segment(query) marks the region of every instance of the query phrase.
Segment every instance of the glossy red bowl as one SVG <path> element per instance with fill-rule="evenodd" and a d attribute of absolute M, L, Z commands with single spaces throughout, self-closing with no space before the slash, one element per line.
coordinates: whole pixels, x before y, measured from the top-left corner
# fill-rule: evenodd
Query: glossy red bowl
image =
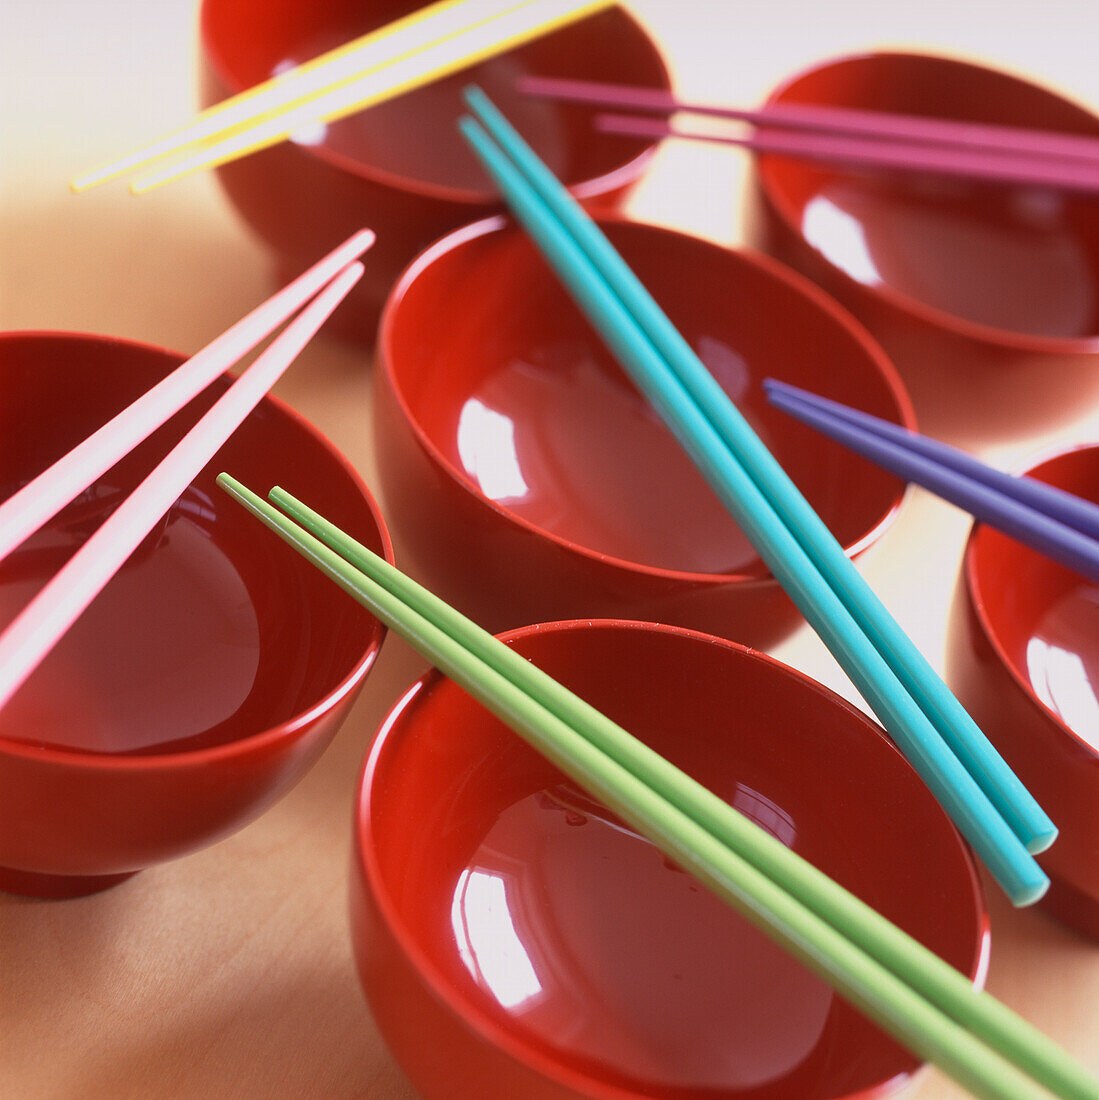
<path fill-rule="evenodd" d="M 377 508 L 357 473 L 318 432 L 278 400 L 268 397 L 258 406 L 0 714 L 0 889 L 40 896 L 72 896 L 101 889 L 150 864 L 178 857 L 222 838 L 251 820 L 292 787 L 324 750 L 351 706 L 383 640 L 382 627 L 215 486 L 216 475 L 225 469 L 259 492 L 277 483 L 309 499 L 379 552 L 391 557 L 390 543 Z M 181 356 L 159 348 L 105 337 L 48 333 L 0 335 L 0 497 L 8 496 L 179 364 Z M 227 377 L 210 387 L 0 564 L 0 625 L 7 623 L 226 388 Z"/>
<path fill-rule="evenodd" d="M 376 1022 L 399 1063 L 425 1097 L 623 1098 L 644 1096 L 789 1098 L 882 1096 L 900 1086 L 919 1063 L 754 928 L 578 788 L 450 681 L 431 673 L 415 683 L 386 717 L 366 761 L 357 805 L 352 882 L 353 941 L 361 977 Z M 967 848 L 915 773 L 871 720 L 822 686 L 770 657 L 709 635 L 638 622 L 586 620 L 526 627 L 505 635 L 507 643 L 584 697 L 980 983 L 986 968 L 988 925 L 981 889 Z"/>
<path fill-rule="evenodd" d="M 465 227 L 431 247 L 404 274 L 383 311 L 375 378 L 375 440 L 380 488 L 403 561 L 445 597 L 493 631 L 533 621 L 590 616 L 644 618 L 692 627 L 763 647 L 803 620 L 674 438 L 615 362 L 524 234 L 499 218 Z M 907 396 L 883 353 L 850 317 L 804 280 L 766 258 L 733 251 L 671 230 L 604 217 L 599 224 L 691 343 L 850 554 L 859 553 L 880 535 L 898 508 L 904 485 L 769 406 L 760 382 L 776 376 L 910 426 L 914 423 Z"/>
<path fill-rule="evenodd" d="M 747 202 L 745 239 L 801 271 L 849 308 L 882 344 L 910 388 L 920 420 L 934 434 L 965 439 L 1005 437 L 1055 422 L 1099 392 L 1099 206 L 1094 197 L 923 174 L 850 169 L 767 155 L 756 159 Z M 802 103 L 851 107 L 1099 135 L 1099 117 L 1047 90 L 1011 75 L 963 61 L 916 54 L 880 53 L 827 61 L 788 80 L 769 96 L 768 103 Z"/>
<path fill-rule="evenodd" d="M 1099 588 L 1071 570 L 985 525 L 974 525 L 967 544 L 949 632 L 948 675 L 955 692 L 1059 827 L 1058 841 L 1039 859 L 1053 883 L 1041 905 L 1075 928 L 1099 938 L 1099 596 Z M 1099 442 L 1050 453 L 1025 473 L 1099 503 Z"/>
<path fill-rule="evenodd" d="M 608 204 L 617 201 L 645 170 L 654 148 L 651 142 L 600 134 L 591 124 L 592 110 L 523 97 L 513 89 L 517 78 L 528 75 L 566 76 L 666 88 L 671 81 L 657 48 L 637 22 L 622 9 L 612 8 L 433 84 L 329 126 L 319 144 L 286 143 L 218 169 L 221 184 L 243 218 L 277 253 L 280 277 L 303 270 L 327 243 L 334 245 L 365 224 L 379 234 L 366 264 L 366 274 L 332 322 L 348 335 L 373 341 L 382 303 L 401 271 L 428 244 L 461 225 L 503 209 L 494 189 L 457 132 L 456 121 L 464 111 L 460 90 L 472 81 L 484 88 L 579 198 Z M 203 0 L 199 16 L 203 106 L 264 80 L 289 63 L 299 63 L 421 7 L 421 0 L 325 0 L 309 4 L 294 0 Z"/>

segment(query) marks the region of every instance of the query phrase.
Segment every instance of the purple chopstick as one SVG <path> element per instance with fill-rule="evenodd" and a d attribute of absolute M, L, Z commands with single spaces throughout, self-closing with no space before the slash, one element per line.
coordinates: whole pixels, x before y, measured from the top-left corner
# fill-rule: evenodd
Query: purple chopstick
<path fill-rule="evenodd" d="M 991 468 L 955 449 L 840 404 L 769 378 L 763 386 L 771 403 L 888 470 L 926 488 L 991 525 L 1099 583 L 1099 541 L 1091 534 L 1099 523 L 1099 506 L 1031 479 L 1014 477 Z"/>
<path fill-rule="evenodd" d="M 606 108 L 665 114 L 681 111 L 775 128 L 824 132 L 923 144 L 985 150 L 1084 161 L 1099 165 L 1099 137 L 1035 129 L 822 105 L 783 103 L 752 109 L 682 101 L 666 90 L 557 78 L 529 76 L 519 79 L 518 89 L 526 94 Z"/>
<path fill-rule="evenodd" d="M 966 452 L 856 409 L 773 379 L 768 379 L 763 383 L 768 394 L 781 394 L 800 399 L 841 419 L 862 427 L 875 434 L 898 443 L 970 478 L 1030 506 L 1094 539 L 1099 540 L 1099 504 L 1029 477 L 1012 475 L 989 466 Z"/>

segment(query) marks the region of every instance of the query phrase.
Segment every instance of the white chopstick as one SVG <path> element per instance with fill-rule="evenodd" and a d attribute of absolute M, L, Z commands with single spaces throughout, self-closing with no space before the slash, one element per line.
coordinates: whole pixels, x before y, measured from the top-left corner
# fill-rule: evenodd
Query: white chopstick
<path fill-rule="evenodd" d="M 199 473 L 276 382 L 363 273 L 362 265 L 356 262 L 341 270 L 223 395 L 85 543 L 0 635 L 0 708 L 5 704 Z"/>
<path fill-rule="evenodd" d="M 206 346 L 0 505 L 0 561 L 100 476 L 300 308 L 346 266 L 361 255 L 374 241 L 373 232 L 361 230 Z"/>

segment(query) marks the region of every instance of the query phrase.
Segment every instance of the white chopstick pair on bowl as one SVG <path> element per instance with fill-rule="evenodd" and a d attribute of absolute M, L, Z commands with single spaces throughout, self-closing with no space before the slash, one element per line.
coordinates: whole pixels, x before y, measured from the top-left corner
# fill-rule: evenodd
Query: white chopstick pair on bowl
<path fill-rule="evenodd" d="M 4 706 L 194 479 L 287 369 L 362 275 L 358 258 L 375 241 L 372 231 L 361 230 L 230 328 L 0 505 L 0 556 L 1 560 L 174 414 L 285 322 L 289 324 L 0 634 L 0 707 Z"/>

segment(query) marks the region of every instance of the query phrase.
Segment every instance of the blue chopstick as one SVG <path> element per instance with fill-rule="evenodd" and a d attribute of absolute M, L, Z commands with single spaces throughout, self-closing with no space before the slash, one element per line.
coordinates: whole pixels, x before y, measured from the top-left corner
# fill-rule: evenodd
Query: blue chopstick
<path fill-rule="evenodd" d="M 577 242 L 509 159 L 478 124 L 467 117 L 459 125 L 521 221 L 613 351 L 667 421 L 780 582 L 821 635 L 890 732 L 1015 903 L 1024 905 L 1040 898 L 1048 882 L 1015 833 L 939 735 L 917 703 L 900 684 L 879 651 L 857 624 L 706 415 L 676 377 L 623 303 Z M 471 103 L 480 115 L 492 106 L 477 93 L 471 93 Z M 620 266 L 622 260 L 605 244 Z M 509 137 L 509 147 L 522 139 Z"/>
<path fill-rule="evenodd" d="M 1092 502 L 1040 482 L 1000 472 L 960 450 L 788 384 L 768 379 L 763 385 L 771 403 L 902 478 L 921 485 L 987 523 L 1099 582 L 1099 508 Z"/>
<path fill-rule="evenodd" d="M 526 183 L 571 236 L 664 359 L 668 367 L 713 424 L 725 443 L 765 496 L 781 520 L 796 536 L 813 564 L 840 598 L 860 629 L 881 653 L 898 679 L 1026 847 L 1034 853 L 1046 849 L 1056 837 L 1055 826 L 851 564 L 842 548 L 678 331 L 593 222 L 480 89 L 466 90 L 467 103 Z"/>

